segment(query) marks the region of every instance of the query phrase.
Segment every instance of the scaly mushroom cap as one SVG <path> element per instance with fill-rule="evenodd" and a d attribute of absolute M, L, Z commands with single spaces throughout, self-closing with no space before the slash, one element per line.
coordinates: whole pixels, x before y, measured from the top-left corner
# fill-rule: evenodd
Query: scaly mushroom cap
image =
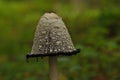
<path fill-rule="evenodd" d="M 65 25 L 63 21 L 62 22 L 62 18 L 58 16 L 54 13 L 45 13 L 41 18 L 37 26 L 36 32 L 35 33 L 35 37 L 34 37 L 32 49 L 30 54 L 27 54 L 27 58 L 32 57 L 37 57 L 41 56 L 41 57 L 45 56 L 49 56 L 64 55 L 70 55 L 75 54 L 79 52 L 79 49 L 75 49 L 72 42 L 71 38 Z"/>

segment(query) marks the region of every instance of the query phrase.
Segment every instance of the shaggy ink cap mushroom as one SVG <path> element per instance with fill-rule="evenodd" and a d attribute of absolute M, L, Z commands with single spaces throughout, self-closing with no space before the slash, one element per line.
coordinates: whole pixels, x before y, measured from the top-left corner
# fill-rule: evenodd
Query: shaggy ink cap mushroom
<path fill-rule="evenodd" d="M 56 56 L 63 55 L 67 56 L 79 53 L 80 51 L 79 49 L 75 49 L 75 48 L 72 42 L 71 38 L 65 25 L 64 22 L 63 22 L 61 17 L 60 17 L 54 13 L 45 13 L 41 18 L 38 24 L 35 32 L 35 36 L 33 41 L 33 45 L 32 48 L 31 53 L 27 54 L 26 57 L 28 60 L 31 57 L 39 57 L 52 56 Z"/>

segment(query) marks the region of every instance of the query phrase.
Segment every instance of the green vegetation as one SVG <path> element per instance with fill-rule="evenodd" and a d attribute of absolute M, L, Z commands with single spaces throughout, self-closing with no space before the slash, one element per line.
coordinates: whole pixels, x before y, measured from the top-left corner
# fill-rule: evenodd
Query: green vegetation
<path fill-rule="evenodd" d="M 81 52 L 77 55 L 69 57 L 59 58 L 59 63 L 60 76 L 61 80 L 120 80 L 120 25 L 120 1 L 118 0 L 89 0 L 58 0 L 60 1 L 54 0 L 0 0 L 0 43 L 1 41 L 0 48 L 0 80 L 48 80 L 48 65 L 46 59 L 40 59 L 39 62 L 35 62 L 26 63 L 25 56 L 31 50 L 33 38 L 34 38 L 34 34 L 36 27 L 37 24 L 40 18 L 45 12 L 52 11 L 56 12 L 56 13 L 62 17 L 68 29 L 73 41 L 77 48 L 81 48 Z"/>

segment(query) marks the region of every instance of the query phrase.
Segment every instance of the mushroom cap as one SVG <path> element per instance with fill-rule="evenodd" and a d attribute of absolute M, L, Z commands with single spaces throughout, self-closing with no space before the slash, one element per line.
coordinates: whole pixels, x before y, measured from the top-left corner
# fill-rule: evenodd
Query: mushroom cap
<path fill-rule="evenodd" d="M 79 49 L 75 49 L 75 48 L 72 42 L 71 38 L 65 25 L 63 21 L 61 20 L 63 19 L 54 13 L 45 13 L 41 18 L 38 24 L 35 32 L 35 36 L 33 42 L 33 44 L 32 48 L 31 53 L 27 54 L 26 56 L 27 58 L 32 57 L 40 57 L 49 56 L 64 55 L 71 55 L 79 53 L 80 51 Z"/>

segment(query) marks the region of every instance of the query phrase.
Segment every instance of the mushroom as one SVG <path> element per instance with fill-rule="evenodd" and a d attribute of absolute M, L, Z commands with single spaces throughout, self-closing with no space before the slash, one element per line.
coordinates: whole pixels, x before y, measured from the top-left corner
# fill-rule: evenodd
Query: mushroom
<path fill-rule="evenodd" d="M 50 80 L 58 80 L 57 63 L 57 57 L 62 55 L 63 57 L 63 55 L 67 56 L 79 53 L 80 51 L 79 49 L 75 49 L 75 48 L 72 42 L 71 38 L 65 25 L 63 21 L 61 20 L 63 19 L 54 13 L 45 13 L 41 18 L 37 26 L 34 39 L 33 42 L 33 44 L 32 48 L 31 53 L 27 54 L 26 56 L 27 62 L 29 58 L 33 57 L 37 58 L 38 61 L 38 57 L 44 57 L 49 56 L 49 76 Z"/>

